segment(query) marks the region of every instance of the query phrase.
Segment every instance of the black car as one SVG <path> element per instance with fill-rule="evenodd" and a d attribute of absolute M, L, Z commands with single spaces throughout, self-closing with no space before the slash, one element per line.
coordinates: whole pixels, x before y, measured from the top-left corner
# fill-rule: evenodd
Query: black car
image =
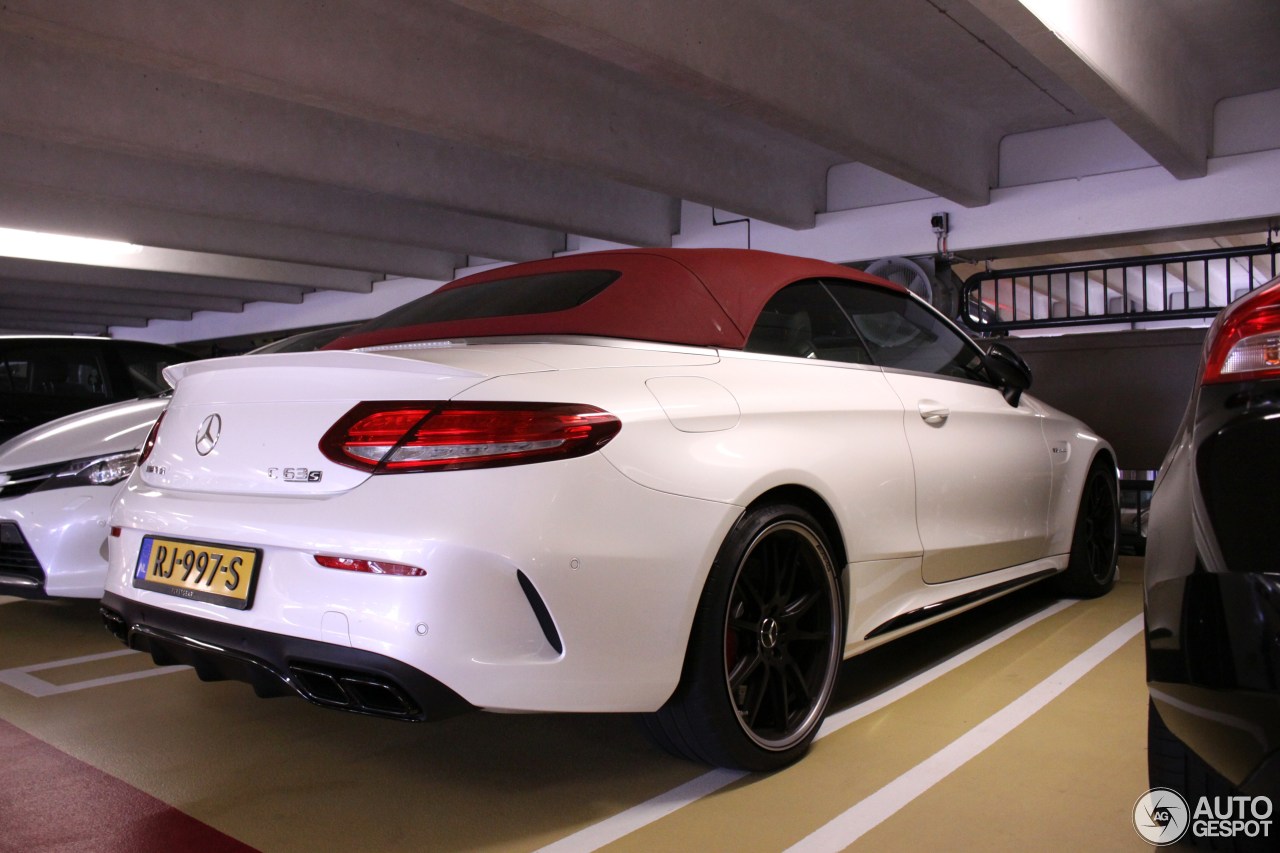
<path fill-rule="evenodd" d="M 114 402 L 155 394 L 169 389 L 160 372 L 168 365 L 193 360 L 193 355 L 177 348 L 161 345 L 104 338 L 61 336 L 0 336 L 0 441 L 4 441 L 35 426 L 65 415 Z"/>
<path fill-rule="evenodd" d="M 1279 277 L 1224 309 L 1207 334 L 1200 374 L 1176 438 L 1164 462 L 1151 499 L 1145 573 L 1146 648 L 1149 689 L 1149 770 L 1151 786 L 1174 789 L 1186 799 L 1191 818 L 1202 796 L 1224 809 L 1225 797 L 1266 797 L 1280 803 L 1280 281 Z M 1232 847 L 1217 837 L 1218 849 L 1280 849 L 1280 811 L 1267 838 L 1235 837 Z M 1191 822 L 1192 835 L 1208 840 Z M 1205 825 L 1207 833 L 1224 827 Z"/>

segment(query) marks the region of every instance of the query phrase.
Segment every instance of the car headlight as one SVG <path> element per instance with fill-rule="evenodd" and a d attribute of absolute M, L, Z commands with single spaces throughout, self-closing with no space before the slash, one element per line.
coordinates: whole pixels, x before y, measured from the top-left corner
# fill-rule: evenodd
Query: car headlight
<path fill-rule="evenodd" d="M 139 455 L 137 450 L 75 460 L 64 463 L 38 488 L 47 489 L 87 485 L 113 485 L 126 479 L 136 467 Z"/>

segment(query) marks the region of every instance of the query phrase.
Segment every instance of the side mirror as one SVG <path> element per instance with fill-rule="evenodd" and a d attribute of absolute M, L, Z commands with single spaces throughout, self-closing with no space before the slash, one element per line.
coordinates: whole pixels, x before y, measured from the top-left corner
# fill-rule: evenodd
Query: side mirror
<path fill-rule="evenodd" d="M 988 348 L 986 362 L 987 366 L 998 382 L 1004 396 L 1011 406 L 1017 406 L 1022 393 L 1031 386 L 1032 376 L 1030 369 L 1026 363 L 1013 349 L 1002 343 L 993 343 Z"/>

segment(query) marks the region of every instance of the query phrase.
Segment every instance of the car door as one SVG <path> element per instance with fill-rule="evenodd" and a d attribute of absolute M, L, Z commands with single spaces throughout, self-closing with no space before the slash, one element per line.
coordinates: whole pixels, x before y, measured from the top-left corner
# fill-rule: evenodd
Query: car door
<path fill-rule="evenodd" d="M 914 479 L 910 448 L 903 433 L 901 404 L 863 342 L 823 282 L 809 278 L 783 287 L 762 307 L 744 348 L 747 352 L 786 357 L 798 361 L 785 372 L 774 371 L 769 375 L 789 384 L 786 389 L 763 387 L 766 393 L 791 400 L 794 406 L 779 423 L 778 438 L 785 445 L 794 445 L 789 462 L 804 467 L 803 459 L 825 458 L 815 473 L 827 488 L 825 495 L 850 545 L 851 562 L 911 558 L 921 552 L 915 517 Z M 818 430 L 786 431 L 786 420 L 823 425 Z M 800 446 L 808 442 L 818 446 L 816 450 Z"/>
<path fill-rule="evenodd" d="M 912 296 L 869 285 L 832 282 L 829 286 L 904 406 L 904 426 L 915 470 L 917 519 L 923 551 L 922 577 L 929 583 L 946 582 L 1033 561 L 1045 555 L 1051 483 L 1051 462 L 1039 412 L 1029 400 L 1011 406 L 989 375 L 981 351 L 944 318 Z"/>

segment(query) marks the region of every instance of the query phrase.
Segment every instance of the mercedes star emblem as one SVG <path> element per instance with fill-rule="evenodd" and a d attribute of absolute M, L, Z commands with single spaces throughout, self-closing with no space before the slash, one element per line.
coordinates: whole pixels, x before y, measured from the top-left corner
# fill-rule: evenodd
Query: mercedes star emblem
<path fill-rule="evenodd" d="M 208 416 L 202 421 L 196 437 L 195 446 L 197 451 L 201 456 L 205 456 L 212 452 L 218 442 L 222 425 L 220 416 L 215 413 Z"/>

